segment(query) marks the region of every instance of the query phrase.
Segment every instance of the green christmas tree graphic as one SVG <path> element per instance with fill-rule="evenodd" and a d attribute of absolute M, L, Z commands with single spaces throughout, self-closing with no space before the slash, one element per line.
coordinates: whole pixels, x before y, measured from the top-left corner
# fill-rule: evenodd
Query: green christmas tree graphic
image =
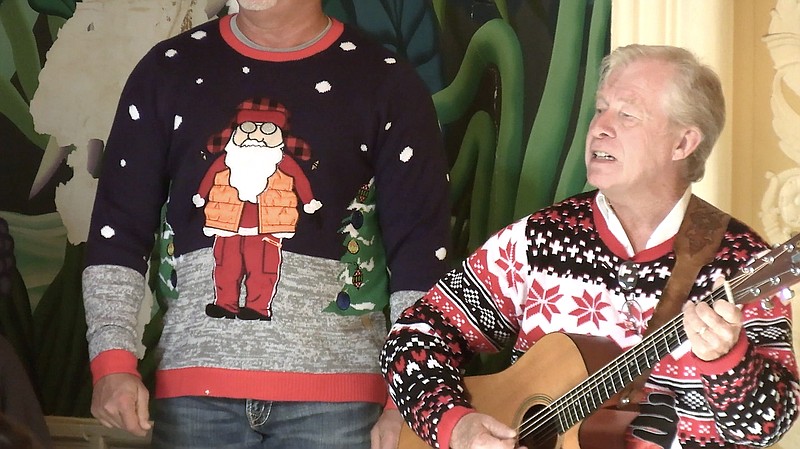
<path fill-rule="evenodd" d="M 385 253 L 380 235 L 375 204 L 374 178 L 360 189 L 357 196 L 348 207 L 350 215 L 344 218 L 339 232 L 343 234 L 343 246 L 347 249 L 340 260 L 347 265 L 340 275 L 344 285 L 336 298 L 323 310 L 344 315 L 358 315 L 384 309 L 388 303 L 389 293 Z"/>

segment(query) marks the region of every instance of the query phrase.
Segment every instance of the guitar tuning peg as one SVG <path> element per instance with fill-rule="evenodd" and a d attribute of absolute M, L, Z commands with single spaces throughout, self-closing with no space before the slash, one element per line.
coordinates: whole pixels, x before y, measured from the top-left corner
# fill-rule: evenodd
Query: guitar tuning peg
<path fill-rule="evenodd" d="M 794 291 L 790 288 L 783 288 L 775 293 L 774 296 L 766 297 L 761 299 L 761 306 L 763 310 L 768 311 L 772 310 L 774 306 L 773 300 L 776 299 L 780 301 L 784 304 L 787 304 L 795 295 Z"/>
<path fill-rule="evenodd" d="M 774 305 L 773 300 L 776 299 L 780 301 L 784 304 L 788 304 L 788 303 L 795 295 L 794 289 L 789 288 L 783 288 L 775 293 L 774 297 L 768 297 L 761 299 L 761 305 L 763 310 L 769 311 L 773 309 Z"/>

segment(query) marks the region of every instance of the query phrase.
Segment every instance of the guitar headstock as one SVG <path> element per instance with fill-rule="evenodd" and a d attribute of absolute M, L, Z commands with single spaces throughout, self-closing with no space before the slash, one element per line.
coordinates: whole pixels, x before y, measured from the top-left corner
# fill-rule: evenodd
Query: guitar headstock
<path fill-rule="evenodd" d="M 760 255 L 742 268 L 737 276 L 731 282 L 731 286 L 735 288 L 734 299 L 736 303 L 746 303 L 759 298 L 765 298 L 777 294 L 783 299 L 790 299 L 794 293 L 788 288 L 800 281 L 800 233 L 781 244 L 777 245 L 767 252 Z M 765 299 L 764 306 L 771 307 L 771 302 Z"/>

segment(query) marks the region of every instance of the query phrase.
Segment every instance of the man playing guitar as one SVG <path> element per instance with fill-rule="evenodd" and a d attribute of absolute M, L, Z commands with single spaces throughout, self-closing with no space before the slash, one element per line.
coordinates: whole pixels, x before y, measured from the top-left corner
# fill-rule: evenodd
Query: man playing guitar
<path fill-rule="evenodd" d="M 393 326 L 382 353 L 382 368 L 394 400 L 420 445 L 401 436 L 400 447 L 493 448 L 585 447 L 591 442 L 579 434 L 575 421 L 611 402 L 613 409 L 636 405 L 639 411 L 618 435 L 626 448 L 732 448 L 773 445 L 789 428 L 797 416 L 798 374 L 791 343 L 791 306 L 779 300 L 748 301 L 741 307 L 733 302 L 750 292 L 750 299 L 764 299 L 764 290 L 741 288 L 747 276 L 737 277 L 741 267 L 769 247 L 751 228 L 692 195 L 691 184 L 703 176 L 705 163 L 724 124 L 725 106 L 719 77 L 688 51 L 674 47 L 633 45 L 617 49 L 603 61 L 594 115 L 586 138 L 585 157 L 588 181 L 599 190 L 582 193 L 534 213 L 500 230 L 404 313 Z M 577 364 L 571 356 L 563 334 L 599 337 L 631 352 L 600 370 L 600 377 L 558 398 L 581 379 L 570 380 Z M 466 384 L 462 372 L 475 353 L 497 351 L 511 344 L 514 374 L 498 384 Z M 655 317 L 668 307 L 666 296 L 676 297 L 662 329 L 655 330 Z M 800 262 L 793 243 L 778 253 L 790 255 L 793 266 Z M 538 382 L 541 391 L 526 396 L 523 391 Z M 641 388 L 624 388 L 639 376 Z M 544 351 L 545 341 L 556 341 L 552 351 Z M 707 261 L 694 257 L 705 250 Z M 772 284 L 785 284 L 785 276 Z"/>

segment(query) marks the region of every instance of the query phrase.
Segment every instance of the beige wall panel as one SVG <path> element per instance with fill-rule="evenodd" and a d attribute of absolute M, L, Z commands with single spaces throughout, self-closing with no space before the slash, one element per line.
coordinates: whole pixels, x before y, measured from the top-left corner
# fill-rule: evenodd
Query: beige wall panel
<path fill-rule="evenodd" d="M 732 95 L 733 85 L 732 79 L 734 2 L 727 0 L 614 0 L 612 6 L 611 48 L 632 43 L 681 46 L 690 49 L 719 73 L 727 99 Z M 726 127 L 719 139 L 708 162 L 705 178 L 693 186 L 693 191 L 706 200 L 727 211 L 731 211 L 732 195 L 730 188 L 730 180 L 732 176 L 732 160 L 731 107 L 728 103 Z"/>
<path fill-rule="evenodd" d="M 800 0 L 614 0 L 612 11 L 612 48 L 630 43 L 679 45 L 691 49 L 720 74 L 728 103 L 726 130 L 709 161 L 706 179 L 693 186 L 696 193 L 753 227 L 773 245 L 800 231 Z M 800 425 L 796 425 L 773 449 L 800 448 Z M 795 349 L 800 348 L 800 319 L 794 318 Z M 780 44 L 779 61 L 774 61 L 775 47 Z M 778 32 L 788 32 L 780 37 L 767 37 Z"/>

